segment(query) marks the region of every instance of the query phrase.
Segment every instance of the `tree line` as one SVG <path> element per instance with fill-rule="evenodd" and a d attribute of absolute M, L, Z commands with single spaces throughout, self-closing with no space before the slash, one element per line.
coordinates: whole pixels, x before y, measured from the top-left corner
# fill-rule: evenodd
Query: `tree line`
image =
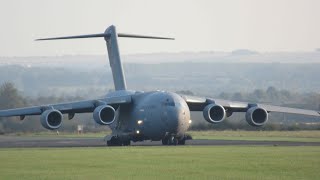
<path fill-rule="evenodd" d="M 279 90 L 273 87 L 270 87 L 265 90 L 259 89 L 249 92 L 221 93 L 218 98 L 240 101 L 267 103 L 278 105 L 285 105 L 291 107 L 310 109 L 319 110 L 320 98 L 320 93 L 297 93 L 286 90 Z M 25 96 L 17 89 L 13 83 L 7 82 L 0 85 L 0 109 L 6 109 L 40 105 L 45 104 L 51 104 L 72 101 L 84 100 L 84 97 L 63 95 L 59 96 L 45 96 L 31 97 Z M 320 119 L 309 117 L 292 115 L 284 116 L 282 113 L 271 116 L 270 122 L 265 126 L 258 129 L 261 130 L 289 130 L 312 129 L 320 129 L 320 125 L 316 123 Z M 244 115 L 236 114 L 220 124 L 210 124 L 203 120 L 202 113 L 193 113 L 192 116 L 194 122 L 191 127 L 192 130 L 205 130 L 212 129 L 219 130 L 234 129 L 257 130 L 258 128 L 251 127 L 245 123 Z M 42 127 L 38 116 L 31 116 L 24 119 L 26 120 L 20 121 L 18 117 L 0 118 L 0 133 L 31 132 L 49 131 Z M 75 132 L 78 124 L 85 125 L 84 131 L 98 131 L 107 130 L 108 127 L 98 125 L 93 121 L 91 112 L 86 114 L 77 114 L 74 119 L 70 121 L 65 118 L 63 125 L 59 131 Z M 177 91 L 177 93 L 191 95 L 198 94 L 187 90 Z M 310 123 L 306 125 L 306 122 L 315 122 L 314 124 Z"/>

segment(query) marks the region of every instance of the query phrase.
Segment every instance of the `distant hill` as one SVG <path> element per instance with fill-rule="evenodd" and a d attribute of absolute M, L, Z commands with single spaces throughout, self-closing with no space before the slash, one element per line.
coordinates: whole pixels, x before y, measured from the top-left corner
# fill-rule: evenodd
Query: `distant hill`
<path fill-rule="evenodd" d="M 258 52 L 250 50 L 244 49 L 238 49 L 240 50 L 235 50 L 230 53 L 233 55 L 254 55 L 258 54 Z"/>
<path fill-rule="evenodd" d="M 250 92 L 255 89 L 265 89 L 271 86 L 281 89 L 288 90 L 295 92 L 320 92 L 320 83 L 319 79 L 320 75 L 320 63 L 306 63 L 302 64 L 294 63 L 252 63 L 186 62 L 177 62 L 175 63 L 141 64 L 137 63 L 125 63 L 124 67 L 128 88 L 136 90 L 167 90 L 172 91 L 189 90 L 197 94 L 213 96 L 218 95 L 222 92 Z M 85 97 L 101 95 L 105 94 L 108 90 L 113 89 L 113 82 L 110 68 L 106 61 L 99 68 L 95 65 L 79 66 L 79 64 L 74 64 L 74 66 L 64 66 L 60 65 L 59 67 L 48 65 L 36 66 L 4 65 L 0 66 L 0 83 L 9 81 L 14 83 L 25 95 L 36 96 L 40 94 L 44 96 L 53 94 L 78 95 Z"/>
<path fill-rule="evenodd" d="M 320 51 L 308 52 L 280 52 L 260 53 L 255 51 L 243 49 L 239 49 L 231 52 L 192 52 L 170 53 L 137 54 L 129 55 L 123 55 L 121 60 L 125 63 L 136 63 L 151 64 L 164 63 L 187 62 L 199 62 L 222 63 L 297 63 L 320 63 Z M 67 56 L 44 57 L 0 57 L 0 65 L 20 65 L 28 67 L 33 66 L 33 67 L 42 66 L 61 67 L 70 68 L 84 68 L 88 69 L 104 66 L 109 66 L 106 55 L 65 55 Z"/>
<path fill-rule="evenodd" d="M 255 89 L 264 89 L 270 86 L 273 86 L 279 89 L 285 89 L 298 92 L 320 92 L 320 52 L 316 51 L 312 52 L 302 52 L 290 53 L 286 52 L 270 53 L 260 53 L 249 50 L 241 49 L 230 52 L 197 52 L 145 54 L 127 55 L 122 56 L 128 87 L 132 89 L 141 90 L 150 90 L 161 89 L 173 91 L 186 90 L 207 95 L 217 95 L 223 92 L 249 92 Z M 23 90 L 28 95 L 34 96 L 40 94 L 44 95 L 49 94 L 71 94 L 88 95 L 103 94 L 110 89 L 113 89 L 113 82 L 108 60 L 106 55 L 65 55 L 67 56 L 45 57 L 0 57 L 0 83 L 8 81 L 15 83 L 19 89 Z M 93 91 L 97 93 L 88 93 Z"/>

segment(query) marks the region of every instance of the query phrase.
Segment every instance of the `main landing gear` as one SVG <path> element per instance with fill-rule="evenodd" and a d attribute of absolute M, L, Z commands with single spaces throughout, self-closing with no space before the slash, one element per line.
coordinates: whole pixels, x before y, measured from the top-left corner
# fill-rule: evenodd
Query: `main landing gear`
<path fill-rule="evenodd" d="M 128 146 L 132 143 L 131 142 L 130 140 L 121 140 L 120 138 L 116 137 L 112 137 L 108 142 L 107 140 L 107 145 L 110 146 Z"/>
<path fill-rule="evenodd" d="M 185 145 L 185 141 L 186 139 L 185 137 L 179 138 L 169 135 L 171 136 L 165 136 L 162 140 L 162 145 Z"/>

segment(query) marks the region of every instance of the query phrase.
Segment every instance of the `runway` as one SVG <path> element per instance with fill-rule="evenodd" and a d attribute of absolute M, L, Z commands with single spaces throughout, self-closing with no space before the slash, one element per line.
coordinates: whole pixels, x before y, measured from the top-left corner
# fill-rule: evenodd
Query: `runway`
<path fill-rule="evenodd" d="M 0 135 L 0 148 L 24 148 L 41 147 L 45 148 L 56 147 L 107 147 L 105 142 L 103 138 L 55 138 L 35 137 L 5 136 L 1 137 Z M 320 142 L 301 142 L 279 141 L 256 141 L 234 140 L 210 140 L 201 139 L 197 140 L 190 140 L 186 141 L 186 146 L 214 146 L 229 145 L 250 146 L 320 146 Z M 161 141 L 145 141 L 141 142 L 131 143 L 131 146 L 162 146 Z"/>

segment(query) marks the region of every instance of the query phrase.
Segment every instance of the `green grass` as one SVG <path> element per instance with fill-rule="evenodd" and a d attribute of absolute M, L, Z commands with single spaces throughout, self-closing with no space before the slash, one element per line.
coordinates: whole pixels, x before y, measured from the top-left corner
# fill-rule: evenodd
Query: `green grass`
<path fill-rule="evenodd" d="M 194 139 L 204 139 L 225 140 L 244 140 L 267 141 L 285 141 L 308 142 L 320 142 L 320 131 L 232 131 L 191 131 L 187 132 L 190 133 Z M 49 132 L 36 133 L 18 134 L 13 134 L 9 136 L 39 137 L 56 138 L 92 138 L 103 137 L 112 132 L 110 131 L 101 132 L 95 133 L 87 133 L 79 135 L 75 133 L 63 133 L 61 132 L 59 136 L 54 132 L 47 131 Z"/>
<path fill-rule="evenodd" d="M 104 148 L 67 148 L 45 149 L 32 148 L 24 149 L 0 149 L 0 179 L 247 179 L 318 179 L 320 175 L 320 147 L 276 147 L 254 146 L 247 147 L 241 146 L 180 146 L 174 147 L 162 146 L 160 147 L 126 147 Z"/>

